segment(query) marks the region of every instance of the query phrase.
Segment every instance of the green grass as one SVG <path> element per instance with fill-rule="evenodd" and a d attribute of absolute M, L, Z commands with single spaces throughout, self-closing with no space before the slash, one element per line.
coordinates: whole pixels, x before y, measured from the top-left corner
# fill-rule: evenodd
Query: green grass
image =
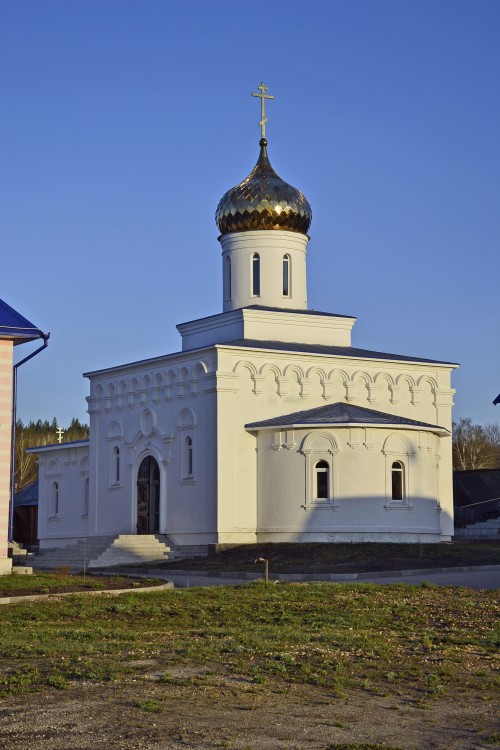
<path fill-rule="evenodd" d="M 498 610 L 496 592 L 446 587 L 426 587 L 317 584 L 264 586 L 258 583 L 243 587 L 193 589 L 137 595 L 132 593 L 104 599 L 76 595 L 63 600 L 44 601 L 1 608 L 0 615 L 0 693 L 22 692 L 44 684 L 60 690 L 72 681 L 106 682 L 132 675 L 142 676 L 145 669 L 134 666 L 134 662 L 152 661 L 152 671 L 168 685 L 170 669 L 184 665 L 195 666 L 207 681 L 215 671 L 244 676 L 257 685 L 272 680 L 320 685 L 340 695 L 351 689 L 380 693 L 436 699 L 453 691 L 479 691 L 486 700 L 493 694 L 493 668 L 499 642 L 494 630 Z"/>
<path fill-rule="evenodd" d="M 455 542 L 448 544 L 345 543 L 273 544 L 243 545 L 221 551 L 210 557 L 160 563 L 161 567 L 213 571 L 236 571 L 261 572 L 264 566 L 253 563 L 257 558 L 262 557 L 269 560 L 270 575 L 274 573 L 342 573 L 421 568 L 493 564 L 500 564 L 500 542 L 494 540 L 475 542 Z"/>
<path fill-rule="evenodd" d="M 150 579 L 133 579 L 117 576 L 92 576 L 74 575 L 64 570 L 53 573 L 43 572 L 38 572 L 31 575 L 10 575 L 0 576 L 0 597 L 19 596 L 33 594 L 52 594 L 82 590 L 94 591 L 110 588 L 130 588 L 153 585 L 159 583 Z"/>

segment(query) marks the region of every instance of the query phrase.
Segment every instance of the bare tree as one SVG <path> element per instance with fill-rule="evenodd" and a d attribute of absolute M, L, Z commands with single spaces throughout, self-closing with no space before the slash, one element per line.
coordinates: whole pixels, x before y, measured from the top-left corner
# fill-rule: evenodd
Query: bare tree
<path fill-rule="evenodd" d="M 462 418 L 453 423 L 453 465 L 455 470 L 471 470 L 500 467 L 500 424 L 477 425 L 473 424 L 470 418 Z"/>

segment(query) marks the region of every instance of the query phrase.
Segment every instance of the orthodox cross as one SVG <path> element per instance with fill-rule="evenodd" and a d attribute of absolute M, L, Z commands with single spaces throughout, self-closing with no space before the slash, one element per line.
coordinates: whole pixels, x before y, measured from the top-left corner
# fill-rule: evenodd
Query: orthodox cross
<path fill-rule="evenodd" d="M 256 97 L 261 98 L 261 120 L 259 124 L 261 128 L 261 136 L 264 140 L 266 136 L 265 125 L 268 119 L 265 115 L 265 100 L 267 99 L 271 100 L 275 98 L 273 95 L 266 94 L 268 87 L 262 82 L 258 87 L 261 93 L 252 92 L 252 96 Z"/>
<path fill-rule="evenodd" d="M 64 429 L 59 426 L 58 428 L 57 426 L 56 432 L 58 436 L 58 442 L 59 444 L 62 443 L 62 437 L 65 431 Z"/>

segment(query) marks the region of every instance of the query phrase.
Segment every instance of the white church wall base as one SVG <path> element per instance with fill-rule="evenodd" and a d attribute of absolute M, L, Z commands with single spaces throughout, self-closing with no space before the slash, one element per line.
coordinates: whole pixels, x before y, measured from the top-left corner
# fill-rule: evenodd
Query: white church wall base
<path fill-rule="evenodd" d="M 11 573 L 12 571 L 12 560 L 9 558 L 0 558 L 0 575 L 7 575 Z"/>
<path fill-rule="evenodd" d="M 346 530 L 339 530 L 327 532 L 315 531 L 301 533 L 291 532 L 270 532 L 262 531 L 257 534 L 257 543 L 264 543 L 365 543 L 369 542 L 374 543 L 438 543 L 442 541 L 439 532 L 424 532 L 420 533 L 410 532 L 401 532 Z"/>

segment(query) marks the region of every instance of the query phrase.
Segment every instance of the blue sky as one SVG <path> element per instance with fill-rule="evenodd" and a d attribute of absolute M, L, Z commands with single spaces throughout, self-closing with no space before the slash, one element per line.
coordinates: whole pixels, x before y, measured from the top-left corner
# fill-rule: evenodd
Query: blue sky
<path fill-rule="evenodd" d="M 180 340 L 174 324 L 221 311 L 221 260 L 213 211 L 223 193 L 250 173 L 258 154 L 259 102 L 249 95 L 263 79 L 277 99 L 268 108 L 269 155 L 278 174 L 303 191 L 314 209 L 308 260 L 309 307 L 357 316 L 353 345 L 461 363 L 452 381 L 457 390 L 455 414 L 483 423 L 500 420 L 500 408 L 490 403 L 500 390 L 500 209 L 499 71 L 500 3 L 496 0 L 276 0 L 271 4 L 243 4 L 219 0 L 2 0 L 0 7 L 0 253 L 0 297 L 52 336 L 47 350 L 20 369 L 19 414 L 24 420 L 55 417 L 65 426 L 73 416 L 86 419 L 87 382 L 80 373 L 179 350 Z M 26 345 L 17 349 L 18 358 L 29 353 Z"/>

